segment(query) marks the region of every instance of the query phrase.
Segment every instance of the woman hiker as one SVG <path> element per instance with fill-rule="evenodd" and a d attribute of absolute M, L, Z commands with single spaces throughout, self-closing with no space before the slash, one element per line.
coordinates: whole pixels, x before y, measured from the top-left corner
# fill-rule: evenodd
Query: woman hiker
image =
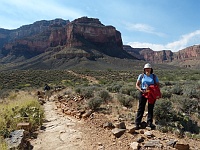
<path fill-rule="evenodd" d="M 144 73 L 139 75 L 136 84 L 136 88 L 140 91 L 139 96 L 139 104 L 137 113 L 136 117 L 135 122 L 136 127 L 135 128 L 136 130 L 140 129 L 140 127 L 143 115 L 145 110 L 146 102 L 148 101 L 147 99 L 145 96 L 145 94 L 149 91 L 148 86 L 156 84 L 159 88 L 159 81 L 156 75 L 153 74 L 153 70 L 151 64 L 148 63 L 144 65 Z M 150 103 L 148 102 L 148 109 L 147 122 L 147 126 L 154 130 L 155 126 L 153 123 L 153 112 L 155 101 L 152 104 L 152 102 Z"/>

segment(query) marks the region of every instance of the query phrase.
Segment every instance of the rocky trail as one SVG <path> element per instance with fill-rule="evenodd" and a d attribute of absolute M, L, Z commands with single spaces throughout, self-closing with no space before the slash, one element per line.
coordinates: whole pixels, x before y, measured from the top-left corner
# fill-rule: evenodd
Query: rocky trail
<path fill-rule="evenodd" d="M 42 130 L 38 130 L 38 138 L 31 141 L 31 145 L 33 146 L 33 150 L 84 150 L 88 149 L 86 146 L 85 142 L 83 139 L 83 134 L 79 128 L 78 129 L 78 124 L 81 124 L 81 121 L 76 120 L 78 119 L 71 118 L 68 116 L 63 116 L 63 114 L 58 112 L 55 108 L 56 107 L 54 102 L 48 102 L 44 104 L 44 107 L 46 119 L 45 123 L 43 125 Z"/>
<path fill-rule="evenodd" d="M 168 150 L 172 149 L 185 150 L 198 150 L 200 147 L 200 141 L 184 138 L 179 138 L 172 134 L 166 133 L 162 133 L 157 130 L 150 130 L 146 128 L 138 130 L 134 130 L 133 125 L 127 122 L 124 124 L 118 120 L 114 119 L 111 115 L 107 115 L 97 112 L 93 112 L 89 118 L 85 119 L 78 119 L 73 116 L 63 113 L 62 109 L 57 107 L 55 101 L 48 101 L 43 105 L 45 112 L 46 120 L 42 127 L 38 132 L 38 135 L 36 139 L 32 139 L 30 142 L 33 147 L 33 150 L 135 150 L 143 150 L 147 149 L 156 150 L 164 149 Z M 111 126 L 111 123 L 115 125 L 114 130 Z"/>

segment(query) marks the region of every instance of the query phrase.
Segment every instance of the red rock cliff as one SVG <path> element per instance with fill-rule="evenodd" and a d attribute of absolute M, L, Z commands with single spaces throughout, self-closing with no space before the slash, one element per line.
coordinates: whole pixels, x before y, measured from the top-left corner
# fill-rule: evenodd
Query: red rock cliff
<path fill-rule="evenodd" d="M 200 45 L 196 45 L 188 47 L 177 52 L 173 52 L 170 50 L 154 51 L 148 48 L 133 48 L 129 46 L 125 45 L 127 46 L 124 46 L 124 50 L 125 50 L 132 55 L 141 60 L 143 60 L 155 63 L 171 63 L 175 65 L 189 67 L 196 67 L 196 68 L 200 67 Z"/>
<path fill-rule="evenodd" d="M 200 45 L 193 45 L 195 46 L 191 46 L 181 50 L 175 53 L 175 58 L 173 58 L 179 60 L 184 59 L 188 59 L 188 58 L 192 59 L 199 58 L 200 56 Z"/>
<path fill-rule="evenodd" d="M 69 47 L 88 47 L 92 48 L 96 47 L 97 49 L 101 49 L 102 52 L 111 55 L 115 56 L 115 54 L 117 54 L 123 51 L 123 46 L 121 37 L 121 33 L 114 28 L 116 27 L 110 26 L 106 26 L 100 23 L 99 19 L 83 17 L 78 19 L 77 19 L 68 24 L 66 28 L 67 32 L 67 42 L 66 46 Z"/>
<path fill-rule="evenodd" d="M 121 57 L 133 57 L 123 50 L 123 46 L 121 37 L 121 33 L 114 28 L 116 27 L 110 26 L 105 26 L 98 20 L 100 19 L 83 17 L 75 20 L 71 22 L 65 22 L 61 20 L 57 20 L 48 22 L 49 21 L 40 21 L 35 23 L 31 25 L 22 26 L 22 27 L 12 32 L 9 36 L 14 37 L 4 45 L 3 50 L 4 55 L 10 53 L 20 55 L 25 52 L 31 52 L 33 56 L 37 55 L 46 51 L 50 47 L 54 47 L 61 46 L 69 48 L 72 47 L 80 47 L 90 49 L 95 49 L 102 53 L 112 56 Z"/>

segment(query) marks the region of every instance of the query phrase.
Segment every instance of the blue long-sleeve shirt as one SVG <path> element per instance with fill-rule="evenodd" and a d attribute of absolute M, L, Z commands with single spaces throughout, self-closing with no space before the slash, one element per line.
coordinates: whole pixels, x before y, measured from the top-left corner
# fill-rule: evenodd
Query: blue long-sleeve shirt
<path fill-rule="evenodd" d="M 159 80 L 156 75 L 150 74 L 150 76 L 148 76 L 145 74 L 141 74 L 139 75 L 137 81 L 138 79 L 141 83 L 140 87 L 141 85 L 141 89 L 145 89 L 150 85 L 160 82 L 159 81 Z M 155 83 L 154 82 L 154 75 L 155 77 Z"/>

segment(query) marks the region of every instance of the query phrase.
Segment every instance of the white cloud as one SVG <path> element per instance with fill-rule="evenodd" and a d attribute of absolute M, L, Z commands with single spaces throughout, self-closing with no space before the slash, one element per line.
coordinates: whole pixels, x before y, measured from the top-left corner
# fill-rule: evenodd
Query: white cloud
<path fill-rule="evenodd" d="M 191 46 L 194 45 L 199 44 L 200 38 L 200 30 L 197 30 L 193 32 L 182 36 L 180 39 L 180 40 L 170 43 L 169 43 L 165 46 L 168 47 L 174 50 L 175 51 L 180 50 L 187 47 L 187 46 Z"/>
<path fill-rule="evenodd" d="M 156 32 L 154 27 L 151 26 L 146 24 L 136 23 L 138 24 L 129 23 L 125 22 L 127 23 L 124 23 L 126 29 L 132 31 L 136 31 L 148 33 L 156 35 L 162 37 L 166 36 L 165 35 L 164 33 Z"/>
<path fill-rule="evenodd" d="M 182 49 L 186 48 L 186 47 L 199 44 L 200 38 L 200 30 L 197 30 L 193 32 L 185 35 L 181 36 L 180 40 L 169 43 L 165 45 L 159 44 L 148 43 L 134 42 L 130 42 L 127 44 L 134 48 L 151 48 L 151 49 L 156 51 L 165 50 L 170 50 L 174 52 L 175 52 Z"/>
<path fill-rule="evenodd" d="M 135 24 L 128 23 L 127 22 L 126 27 L 128 30 L 133 30 L 145 32 L 151 32 L 155 29 L 154 28 L 148 25 L 144 24 L 139 24 L 141 23 Z"/>

